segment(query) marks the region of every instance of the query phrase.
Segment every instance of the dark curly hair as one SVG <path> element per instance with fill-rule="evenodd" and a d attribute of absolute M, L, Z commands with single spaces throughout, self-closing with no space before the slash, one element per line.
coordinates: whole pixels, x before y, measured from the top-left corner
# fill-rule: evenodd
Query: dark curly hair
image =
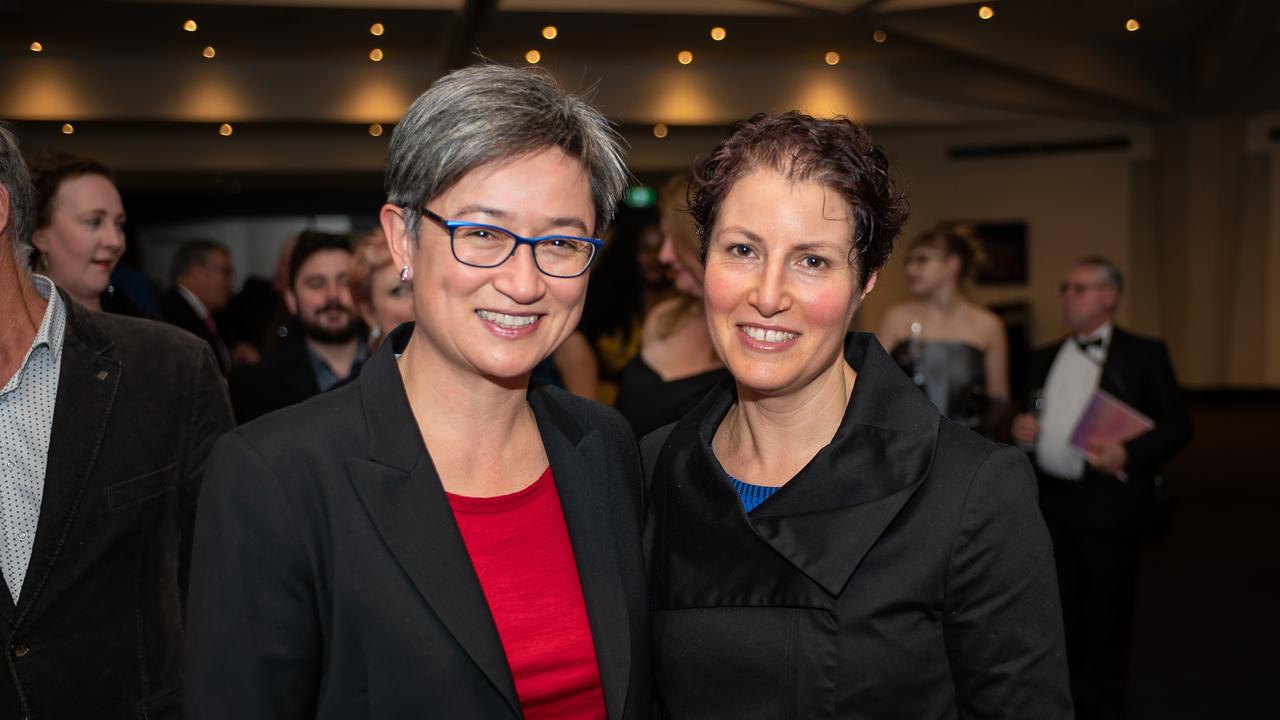
<path fill-rule="evenodd" d="M 736 182 L 761 167 L 776 170 L 794 180 L 819 182 L 838 193 L 849 204 L 854 220 L 850 263 L 860 274 L 860 283 L 864 288 L 870 276 L 884 266 L 892 252 L 893 244 L 907 218 L 909 207 L 905 195 L 896 189 L 890 175 L 888 160 L 880 147 L 873 143 L 864 128 L 843 117 L 822 120 L 794 110 L 777 115 L 758 114 L 737 124 L 696 169 L 690 192 L 689 210 L 695 221 L 704 260 L 720 206 Z"/>

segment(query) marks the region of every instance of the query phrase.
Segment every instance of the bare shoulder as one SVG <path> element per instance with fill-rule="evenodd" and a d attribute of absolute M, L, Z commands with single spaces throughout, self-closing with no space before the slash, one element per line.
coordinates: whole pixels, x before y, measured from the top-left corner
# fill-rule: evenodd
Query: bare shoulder
<path fill-rule="evenodd" d="M 983 340 L 987 344 L 1003 339 L 1005 332 L 1004 323 L 998 315 L 986 307 L 973 303 L 972 308 L 972 325 Z"/>

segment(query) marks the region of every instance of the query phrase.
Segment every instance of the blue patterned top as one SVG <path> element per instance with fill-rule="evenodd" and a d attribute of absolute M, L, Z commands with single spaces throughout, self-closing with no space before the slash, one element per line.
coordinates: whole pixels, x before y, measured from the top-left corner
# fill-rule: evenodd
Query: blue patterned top
<path fill-rule="evenodd" d="M 743 482 L 732 476 L 728 476 L 735 490 L 738 494 L 746 512 L 749 513 L 776 492 L 780 488 L 776 487 L 755 485 Z"/>

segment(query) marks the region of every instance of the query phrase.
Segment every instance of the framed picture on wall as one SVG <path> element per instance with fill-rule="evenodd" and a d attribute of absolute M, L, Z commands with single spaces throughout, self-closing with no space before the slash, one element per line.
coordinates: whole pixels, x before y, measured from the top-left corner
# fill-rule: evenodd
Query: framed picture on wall
<path fill-rule="evenodd" d="M 958 227 L 963 227 L 970 231 L 980 244 L 986 256 L 986 262 L 976 269 L 974 280 L 978 285 L 1025 285 L 1028 281 L 1028 235 L 1027 224 L 1023 221 L 961 221 L 954 224 Z"/>

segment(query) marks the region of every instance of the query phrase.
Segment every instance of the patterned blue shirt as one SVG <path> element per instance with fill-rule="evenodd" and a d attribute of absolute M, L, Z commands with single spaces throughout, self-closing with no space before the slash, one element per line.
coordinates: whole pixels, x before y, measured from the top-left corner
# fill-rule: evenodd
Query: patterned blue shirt
<path fill-rule="evenodd" d="M 780 488 L 771 486 L 763 486 L 750 484 L 729 476 L 731 482 L 741 501 L 746 512 L 749 513 L 775 493 Z"/>
<path fill-rule="evenodd" d="M 43 276 L 34 275 L 34 284 L 40 295 L 48 301 L 42 322 L 21 366 L 0 390 L 0 570 L 14 602 L 18 600 L 30 560 L 40 513 L 66 325 L 66 309 L 52 282 Z"/>

